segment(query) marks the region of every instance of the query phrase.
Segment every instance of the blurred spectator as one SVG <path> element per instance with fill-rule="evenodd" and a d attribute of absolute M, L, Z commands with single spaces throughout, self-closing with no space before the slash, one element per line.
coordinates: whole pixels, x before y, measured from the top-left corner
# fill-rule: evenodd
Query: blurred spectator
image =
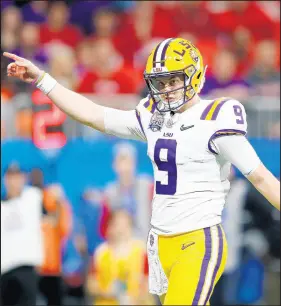
<path fill-rule="evenodd" d="M 1 11 L 1 49 L 8 51 L 14 50 L 18 45 L 18 42 L 19 32 L 21 28 L 22 22 L 22 18 L 21 11 L 17 8 L 13 6 L 10 6 Z"/>
<path fill-rule="evenodd" d="M 81 78 L 84 74 L 86 72 L 92 69 L 94 62 L 92 44 L 93 43 L 89 40 L 85 39 L 80 43 L 79 44 L 76 49 L 77 66 L 77 70 L 79 74 L 79 78 Z"/>
<path fill-rule="evenodd" d="M 77 251 L 77 255 L 74 251 L 68 252 L 68 257 L 72 256 L 72 262 L 78 255 L 81 261 L 79 269 L 69 275 L 66 275 L 66 280 L 68 288 L 68 292 L 69 296 L 80 298 L 80 300 L 85 299 L 84 285 L 86 277 L 87 277 L 88 269 L 92 256 L 96 249 L 104 240 L 101 234 L 101 220 L 103 213 L 103 209 L 101 201 L 101 195 L 99 191 L 91 188 L 92 189 L 86 189 L 82 196 L 80 204 L 74 216 L 75 221 L 73 235 L 74 246 Z"/>
<path fill-rule="evenodd" d="M 88 291 L 94 298 L 94 305 L 133 305 L 144 302 L 148 298 L 148 294 L 143 291 L 144 287 L 144 274 L 145 244 L 134 237 L 132 227 L 132 220 L 130 214 L 124 210 L 116 210 L 110 216 L 106 236 L 106 242 L 102 243 L 97 249 L 93 258 L 93 268 L 89 275 L 87 285 Z"/>
<path fill-rule="evenodd" d="M 245 27 L 238 26 L 235 30 L 233 34 L 232 39 L 229 43 L 229 47 L 231 50 L 235 55 L 238 62 L 237 63 L 237 72 L 239 76 L 243 77 L 248 71 L 252 64 L 253 58 L 253 53 L 255 48 L 254 41 L 253 37 L 248 29 L 244 28 Z"/>
<path fill-rule="evenodd" d="M 92 189 L 86 189 L 82 196 L 79 212 L 77 216 L 80 220 L 81 231 L 83 235 L 85 235 L 86 240 L 85 244 L 88 250 L 82 250 L 86 247 L 78 247 L 82 252 L 86 252 L 88 255 L 92 256 L 95 249 L 103 240 L 101 233 L 101 219 L 103 214 L 102 195 L 99 191 L 91 188 Z M 77 242 L 77 246 L 81 243 Z"/>
<path fill-rule="evenodd" d="M 13 5 L 13 3 L 9 0 L 4 0 L 0 1 L 1 8 L 1 12 L 3 12 L 4 9 L 8 7 Z"/>
<path fill-rule="evenodd" d="M 116 51 L 110 40 L 104 38 L 94 42 L 92 48 L 92 53 L 93 63 L 92 70 L 85 73 L 77 88 L 77 91 L 83 93 L 109 94 L 124 93 L 135 93 L 138 87 L 139 75 L 131 68 L 124 65 L 122 56 Z"/>
<path fill-rule="evenodd" d="M 114 39 L 114 44 L 119 52 L 123 55 L 126 62 L 132 65 L 134 58 L 134 54 L 147 43 L 150 39 L 155 38 L 163 39 L 169 37 L 176 37 L 177 34 L 173 26 L 169 10 L 165 5 L 159 5 L 158 2 L 152 1 L 137 1 L 132 11 L 125 13 L 120 17 L 122 21 L 120 29 Z"/>
<path fill-rule="evenodd" d="M 72 89 L 76 87 L 78 80 L 78 75 L 76 71 L 76 61 L 75 54 L 72 48 L 66 45 L 57 43 L 52 45 L 48 47 L 49 59 L 49 71 L 52 76 L 61 84 L 67 88 Z"/>
<path fill-rule="evenodd" d="M 33 0 L 23 6 L 21 10 L 22 12 L 23 20 L 26 22 L 33 22 L 38 24 L 46 21 L 46 18 L 48 6 L 48 1 L 44 0 L 38 1 Z"/>
<path fill-rule="evenodd" d="M 11 52 L 23 57 L 30 59 L 35 65 L 40 65 L 38 66 L 42 69 L 46 69 L 46 65 L 48 61 L 48 57 L 46 51 L 41 47 L 39 43 L 40 40 L 39 33 L 40 35 L 38 26 L 34 23 L 24 23 L 21 29 L 20 34 L 19 45 L 20 46 Z"/>
<path fill-rule="evenodd" d="M 218 27 L 221 34 L 226 34 L 231 38 L 233 34 L 238 27 L 242 27 L 248 29 L 253 36 L 256 41 L 263 39 L 274 38 L 274 23 L 270 17 L 263 11 L 256 1 L 232 1 L 227 3 L 228 7 L 227 11 L 218 13 L 215 19 L 217 27 Z"/>
<path fill-rule="evenodd" d="M 232 166 L 229 179 L 231 183 L 231 188 L 227 197 L 226 204 L 223 212 L 222 219 L 223 228 L 224 228 L 228 243 L 228 257 L 226 266 L 224 272 L 217 285 L 211 298 L 211 304 L 218 306 L 231 305 L 239 305 L 238 295 L 237 297 L 239 283 L 238 282 L 239 268 L 241 265 L 242 259 L 243 239 L 244 227 L 245 201 L 248 190 L 248 183 L 242 178 L 236 178 L 234 170 Z"/>
<path fill-rule="evenodd" d="M 239 100 L 244 101 L 248 96 L 248 84 L 242 79 L 237 75 L 237 61 L 234 55 L 231 51 L 225 50 L 218 50 L 214 57 L 213 64 L 211 68 L 211 73 L 206 77 L 206 81 L 202 90 L 202 95 L 207 95 L 208 98 L 215 98 L 225 96 L 229 96 Z"/>
<path fill-rule="evenodd" d="M 21 108 L 23 109 L 19 109 L 16 113 L 15 119 L 16 121 L 16 133 L 18 137 L 23 138 L 31 138 L 32 134 L 32 123 L 33 113 L 31 108 Z"/>
<path fill-rule="evenodd" d="M 65 2 L 61 1 L 53 1 L 50 6 L 48 13 L 47 22 L 41 25 L 40 32 L 41 43 L 44 44 L 56 42 L 60 42 L 65 44 L 71 47 L 76 47 L 79 42 L 80 42 L 82 38 L 82 34 L 80 30 L 75 26 L 68 23 L 69 19 L 69 10 Z"/>
<path fill-rule="evenodd" d="M 12 34 L 17 34 L 17 31 L 19 31 L 22 24 L 22 17 L 21 12 L 17 7 L 13 6 L 9 6 L 1 12 L 1 13 L 2 18 L 1 19 L 1 30 L 4 31 L 8 31 L 14 33 Z"/>
<path fill-rule="evenodd" d="M 26 181 L 26 177 L 18 163 L 13 162 L 9 166 L 5 174 L 6 195 L 1 202 L 1 305 L 19 305 L 26 306 L 35 305 L 36 301 L 38 279 L 36 274 L 35 267 L 42 264 L 43 260 L 43 242 L 41 228 L 42 202 L 42 194 L 41 190 L 35 187 L 25 186 Z"/>
<path fill-rule="evenodd" d="M 112 1 L 102 0 L 103 1 L 94 0 L 96 1 L 85 0 L 83 1 L 75 0 L 71 2 L 70 13 L 70 22 L 80 27 L 85 34 L 88 35 L 93 31 L 92 22 L 92 15 L 96 13 L 95 12 L 101 8 L 106 8 L 111 6 L 112 5 Z"/>
<path fill-rule="evenodd" d="M 280 72 L 277 66 L 278 55 L 277 54 L 278 51 L 276 42 L 272 40 L 265 40 L 258 43 L 255 50 L 255 55 L 254 64 L 251 70 L 248 75 L 247 80 L 252 88 L 251 94 L 259 96 L 280 96 Z"/>
<path fill-rule="evenodd" d="M 115 155 L 113 163 L 113 168 L 117 175 L 117 181 L 108 184 L 105 190 L 105 202 L 110 212 L 120 208 L 122 208 L 128 211 L 134 220 L 134 234 L 144 241 L 146 241 L 150 225 L 151 209 L 151 202 L 153 194 L 153 184 L 151 180 L 146 177 L 137 175 L 136 172 L 136 166 L 137 158 L 135 149 L 130 143 L 120 143 L 115 148 Z"/>
<path fill-rule="evenodd" d="M 43 211 L 42 227 L 44 238 L 44 261 L 42 265 L 38 267 L 38 271 L 41 277 L 39 283 L 39 289 L 47 301 L 47 305 L 62 305 L 63 298 L 62 275 L 62 255 L 65 243 L 71 231 L 72 224 L 67 202 L 63 193 L 61 186 L 57 184 L 44 188 Z M 38 180 L 33 182 L 40 186 L 43 190 L 43 182 L 40 182 L 40 177 L 36 178 L 32 178 Z M 37 171 L 37 176 L 41 173 Z"/>
<path fill-rule="evenodd" d="M 92 39 L 101 38 L 108 38 L 112 37 L 117 30 L 118 24 L 118 17 L 114 10 L 107 8 L 101 8 L 94 12 L 94 13 L 92 17 L 92 25 L 94 34 L 92 35 Z"/>
<path fill-rule="evenodd" d="M 172 11 L 173 25 L 175 28 L 177 36 L 187 38 L 188 35 L 190 40 L 195 44 L 197 43 L 197 38 L 201 40 L 214 40 L 218 32 L 218 29 L 214 21 L 214 17 L 212 13 L 208 9 L 205 1 L 181 1 Z"/>
<path fill-rule="evenodd" d="M 272 123 L 271 123 L 269 127 L 268 135 L 269 139 L 273 139 L 280 140 L 280 121 Z"/>

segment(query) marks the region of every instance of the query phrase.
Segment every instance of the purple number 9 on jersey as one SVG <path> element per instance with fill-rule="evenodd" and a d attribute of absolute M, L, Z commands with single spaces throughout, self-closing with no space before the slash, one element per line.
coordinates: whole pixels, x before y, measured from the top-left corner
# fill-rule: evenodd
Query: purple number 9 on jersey
<path fill-rule="evenodd" d="M 174 195 L 176 193 L 177 183 L 177 177 L 176 156 L 176 152 L 177 144 L 176 140 L 172 139 L 158 139 L 155 146 L 154 155 L 154 160 L 157 166 L 159 171 L 166 171 L 168 176 L 168 184 L 163 184 L 159 181 L 156 181 L 156 194 L 170 195 Z M 167 160 L 165 161 L 161 160 L 160 157 L 161 152 L 163 149 L 167 149 Z"/>
<path fill-rule="evenodd" d="M 243 114 L 242 109 L 239 105 L 234 105 L 233 107 L 235 116 L 239 117 L 239 119 L 236 119 L 236 123 L 239 124 L 244 124 Z"/>

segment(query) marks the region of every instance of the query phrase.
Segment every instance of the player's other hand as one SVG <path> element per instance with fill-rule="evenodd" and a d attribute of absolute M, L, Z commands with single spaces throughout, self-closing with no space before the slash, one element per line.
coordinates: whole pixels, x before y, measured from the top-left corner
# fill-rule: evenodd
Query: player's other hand
<path fill-rule="evenodd" d="M 10 77 L 15 77 L 27 83 L 31 83 L 35 82 L 38 78 L 43 72 L 42 70 L 41 70 L 30 61 L 24 58 L 18 56 L 14 54 L 6 52 L 4 52 L 3 55 L 15 61 L 11 63 L 7 66 L 7 75 Z"/>

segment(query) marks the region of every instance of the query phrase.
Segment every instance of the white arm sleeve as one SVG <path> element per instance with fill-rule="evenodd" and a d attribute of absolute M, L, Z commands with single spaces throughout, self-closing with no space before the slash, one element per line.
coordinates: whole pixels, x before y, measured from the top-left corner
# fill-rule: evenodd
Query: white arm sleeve
<path fill-rule="evenodd" d="M 243 175 L 247 176 L 258 167 L 261 162 L 255 151 L 251 145 L 248 141 L 245 136 L 241 135 L 231 135 L 229 136 L 224 136 L 216 138 L 212 141 L 216 149 L 217 153 L 230 162 L 240 170 Z"/>
<path fill-rule="evenodd" d="M 125 111 L 106 107 L 104 110 L 104 118 L 105 132 L 112 135 L 123 138 L 146 141 L 146 137 L 143 129 L 141 121 L 140 116 L 137 110 Z"/>

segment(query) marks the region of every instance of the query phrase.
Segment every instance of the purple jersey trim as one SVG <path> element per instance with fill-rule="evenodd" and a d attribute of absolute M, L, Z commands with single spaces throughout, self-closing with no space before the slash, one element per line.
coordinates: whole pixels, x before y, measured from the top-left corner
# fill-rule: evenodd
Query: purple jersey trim
<path fill-rule="evenodd" d="M 151 110 L 149 110 L 152 114 L 154 113 L 156 109 L 156 105 L 153 100 L 154 99 L 149 98 L 143 105 L 147 110 L 150 105 L 152 102 Z"/>
<path fill-rule="evenodd" d="M 153 103 L 152 101 L 153 104 L 151 110 L 152 115 L 155 111 L 156 109 L 156 102 L 155 104 L 153 100 L 152 99 Z"/>
<path fill-rule="evenodd" d="M 201 120 L 205 120 L 205 119 L 214 103 L 218 100 L 215 100 L 207 106 L 203 112 L 200 118 Z"/>
<path fill-rule="evenodd" d="M 148 98 L 143 105 L 145 108 L 148 108 L 150 103 L 150 98 Z"/>
<path fill-rule="evenodd" d="M 220 110 L 224 103 L 232 99 L 230 98 L 226 98 L 219 103 L 215 109 L 213 114 L 210 120 L 216 120 L 217 117 Z M 218 99 L 216 99 L 206 107 L 202 114 L 200 118 L 202 120 L 206 120 L 206 118 L 209 112 L 214 104 L 214 103 L 218 101 Z"/>
<path fill-rule="evenodd" d="M 223 129 L 216 131 L 210 138 L 208 142 L 208 150 L 217 155 L 218 153 L 213 150 L 211 146 L 211 141 L 215 139 L 216 138 L 223 136 L 232 135 L 246 135 L 246 131 L 234 129 Z"/>
<path fill-rule="evenodd" d="M 216 120 L 217 117 L 220 110 L 224 103 L 230 100 L 229 98 L 226 99 L 221 101 L 217 106 L 211 118 L 211 120 Z"/>
<path fill-rule="evenodd" d="M 141 129 L 146 139 L 146 135 L 144 131 L 140 116 L 138 111 L 136 110 L 135 109 L 136 116 L 139 123 Z"/>

